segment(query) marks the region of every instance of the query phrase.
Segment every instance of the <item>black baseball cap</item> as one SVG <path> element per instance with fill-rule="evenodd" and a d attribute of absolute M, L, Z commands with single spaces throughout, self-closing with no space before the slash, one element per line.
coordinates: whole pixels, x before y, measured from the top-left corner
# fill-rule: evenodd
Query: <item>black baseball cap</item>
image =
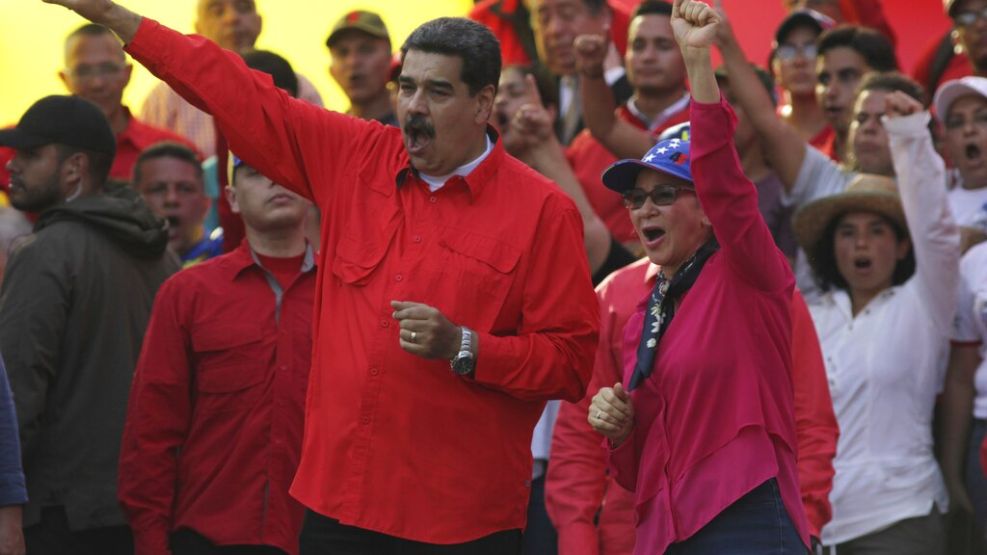
<path fill-rule="evenodd" d="M 38 100 L 24 113 L 17 125 L 13 128 L 0 130 L 0 145 L 17 149 L 29 149 L 51 144 L 60 144 L 115 156 L 116 140 L 107 119 L 100 109 L 88 101 L 75 96 L 51 95 Z"/>
<path fill-rule="evenodd" d="M 781 23 L 777 29 L 775 35 L 775 48 L 783 43 L 789 34 L 798 27 L 810 27 L 817 35 L 834 26 L 835 22 L 827 16 L 814 10 L 808 9 L 792 11 Z"/>

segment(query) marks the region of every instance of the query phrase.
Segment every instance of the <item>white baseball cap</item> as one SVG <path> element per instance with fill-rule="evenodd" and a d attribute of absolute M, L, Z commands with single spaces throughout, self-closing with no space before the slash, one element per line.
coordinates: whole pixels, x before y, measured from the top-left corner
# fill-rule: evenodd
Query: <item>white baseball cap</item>
<path fill-rule="evenodd" d="M 967 76 L 962 78 L 948 81 L 942 84 L 936 92 L 933 103 L 936 115 L 940 120 L 944 120 L 950 107 L 958 98 L 969 95 L 977 95 L 987 98 L 987 78 L 974 76 Z"/>

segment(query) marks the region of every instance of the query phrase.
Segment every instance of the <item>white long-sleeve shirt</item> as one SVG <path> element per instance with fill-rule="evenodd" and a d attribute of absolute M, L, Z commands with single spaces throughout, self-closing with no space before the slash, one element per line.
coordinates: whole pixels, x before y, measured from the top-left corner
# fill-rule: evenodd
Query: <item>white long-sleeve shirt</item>
<path fill-rule="evenodd" d="M 943 364 L 950 335 L 959 275 L 959 233 L 949 209 L 943 162 L 934 150 L 927 128 L 928 112 L 885 120 L 900 193 L 917 264 L 916 273 L 903 284 L 885 289 L 854 317 L 848 292 L 841 290 L 830 291 L 810 307 L 822 346 L 832 399 L 840 429 L 831 499 L 834 517 L 822 531 L 823 544 L 834 545 L 877 531 L 903 519 L 929 514 L 934 502 L 944 512 L 949 499 L 933 451 L 931 423 L 935 398 L 942 384 Z"/>

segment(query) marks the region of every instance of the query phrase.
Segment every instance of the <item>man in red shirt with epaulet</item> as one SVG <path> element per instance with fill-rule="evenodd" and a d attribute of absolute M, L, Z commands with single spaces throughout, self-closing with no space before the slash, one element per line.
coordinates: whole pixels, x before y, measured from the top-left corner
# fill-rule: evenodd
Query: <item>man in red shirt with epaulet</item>
<path fill-rule="evenodd" d="M 49 0 L 114 29 L 135 59 L 214 117 L 234 153 L 278 183 L 315 201 L 324 215 L 319 259 L 323 262 L 315 302 L 312 358 L 301 459 L 290 493 L 308 508 L 300 537 L 301 553 L 420 553 L 505 554 L 519 551 L 532 473 L 531 434 L 548 398 L 580 399 L 590 376 L 599 318 L 582 242 L 581 219 L 573 202 L 554 185 L 507 154 L 489 121 L 501 69 L 497 41 L 487 27 L 463 18 L 440 18 L 418 26 L 403 45 L 397 110 L 400 129 L 331 112 L 294 99 L 275 87 L 268 76 L 247 70 L 241 58 L 200 37 L 186 37 L 107 0 Z"/>
<path fill-rule="evenodd" d="M 236 250 L 186 269 L 165 282 L 158 293 L 131 388 L 120 461 L 118 494 L 134 534 L 136 551 L 140 555 L 190 555 L 213 552 L 214 547 L 253 546 L 251 553 L 296 554 L 304 507 L 287 493 L 300 456 L 305 394 L 311 356 L 312 306 L 316 286 L 315 253 L 304 236 L 304 219 L 310 203 L 233 158 L 233 185 L 227 189 L 232 209 L 243 217 L 247 237 Z"/>

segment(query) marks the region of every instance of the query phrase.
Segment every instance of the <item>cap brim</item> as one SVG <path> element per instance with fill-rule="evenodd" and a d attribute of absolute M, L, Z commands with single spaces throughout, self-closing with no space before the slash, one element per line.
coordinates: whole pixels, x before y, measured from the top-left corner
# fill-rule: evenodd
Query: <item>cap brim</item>
<path fill-rule="evenodd" d="M 933 104 L 935 109 L 937 118 L 941 121 L 945 119 L 949 108 L 956 100 L 963 96 L 972 95 L 987 98 L 986 91 L 977 88 L 967 83 L 961 79 L 947 82 L 936 91 Z"/>
<path fill-rule="evenodd" d="M 388 33 L 383 33 L 379 30 L 371 27 L 358 24 L 353 24 L 334 30 L 327 38 L 325 42 L 327 47 L 332 48 L 334 42 L 343 34 L 350 31 L 357 31 L 377 39 L 389 39 Z"/>
<path fill-rule="evenodd" d="M 41 137 L 28 134 L 17 128 L 0 129 L 0 146 L 18 149 L 23 149 L 34 148 L 46 145 L 52 143 L 51 140 Z"/>
<path fill-rule="evenodd" d="M 604 171 L 601 177 L 602 181 L 606 187 L 619 193 L 622 193 L 634 187 L 638 175 L 642 169 L 654 169 L 653 167 L 638 160 L 630 159 L 618 161 L 614 163 Z"/>
<path fill-rule="evenodd" d="M 780 44 L 794 29 L 805 26 L 813 28 L 818 33 L 823 32 L 823 25 L 815 18 L 804 12 L 800 12 L 790 16 L 780 25 L 775 34 L 775 40 L 776 44 Z"/>
<path fill-rule="evenodd" d="M 617 192 L 622 193 L 634 187 L 638 175 L 642 169 L 650 170 L 686 181 L 692 184 L 693 180 L 687 169 L 683 169 L 679 173 L 675 172 L 684 166 L 664 167 L 651 164 L 635 159 L 625 159 L 614 163 L 602 173 L 601 179 L 606 187 Z"/>

